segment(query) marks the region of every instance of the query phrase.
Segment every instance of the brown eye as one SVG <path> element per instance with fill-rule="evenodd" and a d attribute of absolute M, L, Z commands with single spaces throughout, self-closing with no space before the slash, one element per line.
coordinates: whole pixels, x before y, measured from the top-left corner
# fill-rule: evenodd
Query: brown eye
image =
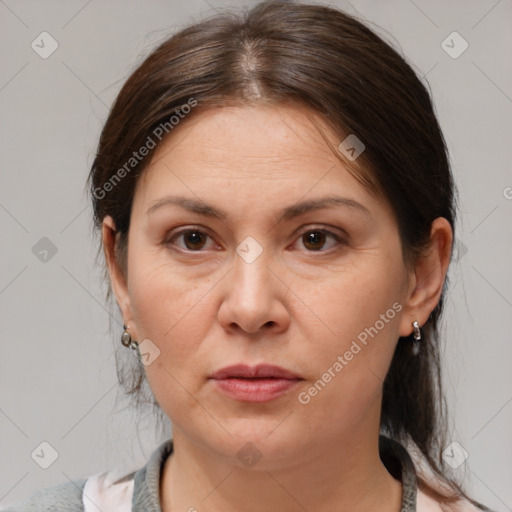
<path fill-rule="evenodd" d="M 206 247 L 210 236 L 204 232 L 198 229 L 186 229 L 173 234 L 166 239 L 163 243 L 167 246 L 172 246 L 185 251 L 197 252 Z M 178 243 L 176 242 L 181 239 L 183 243 Z"/>
<path fill-rule="evenodd" d="M 308 252 L 324 252 L 338 245 L 343 245 L 343 240 L 339 236 L 325 229 L 310 229 L 302 234 L 301 239 L 302 243 Z M 329 239 L 333 240 L 330 246 L 325 247 Z"/>
<path fill-rule="evenodd" d="M 326 236 L 325 233 L 318 231 L 311 231 L 303 235 L 303 242 L 305 247 L 312 250 L 318 250 L 322 248 L 325 243 Z"/>
<path fill-rule="evenodd" d="M 191 250 L 195 250 L 200 249 L 204 246 L 206 239 L 207 235 L 201 232 L 197 231 L 190 231 L 182 233 L 184 242 L 187 249 Z"/>

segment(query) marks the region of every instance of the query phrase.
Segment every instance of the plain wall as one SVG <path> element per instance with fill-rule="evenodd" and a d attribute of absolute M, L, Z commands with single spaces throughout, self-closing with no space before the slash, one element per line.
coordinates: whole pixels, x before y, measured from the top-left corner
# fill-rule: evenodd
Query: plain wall
<path fill-rule="evenodd" d="M 92 213 L 84 188 L 99 134 L 111 103 L 130 72 L 163 36 L 224 6 L 251 5 L 255 2 L 123 0 L 101 1 L 6 1 L 0 3 L 0 116 L 2 153 L 0 199 L 1 252 L 0 279 L 0 331 L 2 347 L 0 362 L 0 501 L 3 506 L 19 501 L 35 490 L 119 466 L 138 469 L 164 437 L 156 437 L 149 424 L 137 427 L 129 412 L 114 408 L 117 391 L 114 351 L 120 340 L 109 333 L 109 312 L 95 259 L 97 239 L 92 236 Z M 498 512 L 512 509 L 512 390 L 510 317 L 512 313 L 512 229 L 512 152 L 512 4 L 507 1 L 471 1 L 369 0 L 330 3 L 362 18 L 399 48 L 431 87 L 436 108 L 448 144 L 459 191 L 460 220 L 456 233 L 458 256 L 449 269 L 450 291 L 443 323 L 448 341 L 443 352 L 449 402 L 456 426 L 453 437 L 470 455 L 458 470 L 466 473 L 471 494 Z M 47 469 L 40 468 L 30 454 L 45 440 L 58 451 L 58 459 Z M 30 45 L 45 30 L 58 42 L 58 49 L 44 60 Z M 441 44 L 455 30 L 470 46 L 457 58 L 450 57 Z M 454 39 L 452 52 L 460 49 L 461 39 Z M 116 334 L 121 317 L 115 312 Z"/>

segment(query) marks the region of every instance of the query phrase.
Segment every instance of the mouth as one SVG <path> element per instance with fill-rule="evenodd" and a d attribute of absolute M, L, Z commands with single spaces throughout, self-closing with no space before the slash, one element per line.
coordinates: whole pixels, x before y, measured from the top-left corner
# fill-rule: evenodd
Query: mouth
<path fill-rule="evenodd" d="M 213 373 L 209 378 L 217 380 L 230 379 L 255 380 L 283 379 L 292 380 L 303 380 L 301 377 L 292 371 L 278 366 L 266 364 L 262 364 L 255 366 L 251 366 L 244 364 L 239 364 L 237 365 L 232 365 L 221 369 Z"/>
<path fill-rule="evenodd" d="M 210 377 L 215 383 L 218 390 L 230 398 L 236 400 L 246 402 L 266 402 L 277 398 L 287 393 L 301 381 L 305 380 L 292 371 L 273 365 L 260 365 L 252 367 L 244 364 L 226 367 L 213 373 Z"/>

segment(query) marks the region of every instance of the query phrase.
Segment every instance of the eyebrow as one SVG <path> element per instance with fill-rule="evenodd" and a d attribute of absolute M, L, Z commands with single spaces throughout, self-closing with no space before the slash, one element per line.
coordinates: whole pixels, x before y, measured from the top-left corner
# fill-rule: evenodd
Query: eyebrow
<path fill-rule="evenodd" d="M 350 198 L 331 195 L 322 198 L 295 203 L 285 208 L 281 211 L 277 221 L 285 220 L 289 220 L 312 211 L 335 206 L 344 206 L 360 212 L 371 217 L 370 211 L 362 204 Z M 181 196 L 167 196 L 158 200 L 148 208 L 145 215 L 149 215 L 161 208 L 170 205 L 176 205 L 191 212 L 207 217 L 214 217 L 223 220 L 227 219 L 229 215 L 226 211 L 210 205 L 204 202 Z"/>

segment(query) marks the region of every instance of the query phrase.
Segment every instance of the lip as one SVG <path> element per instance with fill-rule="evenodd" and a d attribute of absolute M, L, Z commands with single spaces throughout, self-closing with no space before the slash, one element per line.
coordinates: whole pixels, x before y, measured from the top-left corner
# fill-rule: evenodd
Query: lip
<path fill-rule="evenodd" d="M 226 367 L 213 373 L 210 377 L 214 382 L 217 389 L 229 397 L 240 401 L 249 402 L 266 402 L 277 398 L 285 394 L 292 388 L 304 379 L 289 370 L 273 365 L 263 364 L 252 367 L 243 364 Z"/>
<path fill-rule="evenodd" d="M 285 379 L 292 380 L 301 379 L 300 376 L 289 370 L 274 365 L 266 364 L 260 364 L 255 366 L 251 366 L 244 364 L 238 364 L 225 367 L 213 373 L 210 377 L 211 378 L 218 380 L 229 378 L 263 379 L 266 378 Z"/>

